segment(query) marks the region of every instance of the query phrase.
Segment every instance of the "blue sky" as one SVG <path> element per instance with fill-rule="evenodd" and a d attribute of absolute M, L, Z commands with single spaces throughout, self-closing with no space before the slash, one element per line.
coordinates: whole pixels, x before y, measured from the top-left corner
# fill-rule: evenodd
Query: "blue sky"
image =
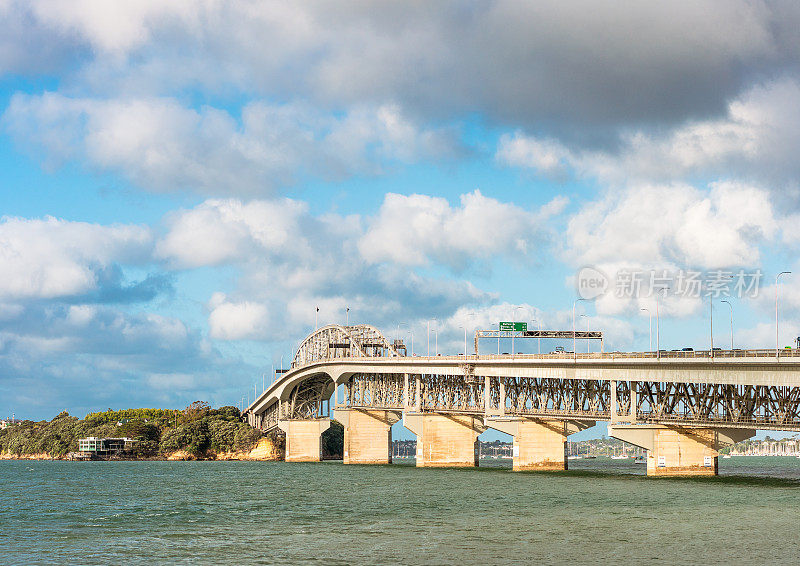
<path fill-rule="evenodd" d="M 80 2 L 0 2 L 0 413 L 41 420 L 65 409 L 79 415 L 98 409 L 138 406 L 182 407 L 200 398 L 217 405 L 237 404 L 313 328 L 315 307 L 320 307 L 319 323 L 351 321 L 373 323 L 392 336 L 402 321 L 404 337 L 423 353 L 427 320 L 438 318 L 440 351 L 463 349 L 463 325 L 491 329 L 499 320 L 536 318 L 545 328 L 570 328 L 577 274 L 588 266 L 606 276 L 608 292 L 578 305 L 592 328 L 605 331 L 607 349 L 641 350 L 649 347 L 648 315 L 656 306 L 651 292 L 622 296 L 619 274 L 696 274 L 706 285 L 696 294 L 678 292 L 675 282 L 661 302 L 661 348 L 709 347 L 708 283 L 714 274 L 762 274 L 751 293 L 730 292 L 736 347 L 774 347 L 774 280 L 778 271 L 796 271 L 781 280 L 781 347 L 800 335 L 800 266 L 796 265 L 800 225 L 797 151 L 800 147 L 799 9 L 794 3 L 704 2 L 681 5 L 487 2 L 414 4 L 387 2 L 309 6 L 269 2 Z M 729 310 L 715 296 L 715 345 L 729 344 Z"/>

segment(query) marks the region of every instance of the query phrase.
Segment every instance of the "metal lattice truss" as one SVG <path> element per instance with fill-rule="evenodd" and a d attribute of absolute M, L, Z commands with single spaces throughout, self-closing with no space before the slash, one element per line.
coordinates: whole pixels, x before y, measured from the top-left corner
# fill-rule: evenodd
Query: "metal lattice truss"
<path fill-rule="evenodd" d="M 401 373 L 355 374 L 343 382 L 344 400 L 339 407 L 467 414 L 477 416 L 521 416 L 576 420 L 598 420 L 696 426 L 715 426 L 786 430 L 800 430 L 800 387 L 578 379 L 475 376 L 472 367 L 464 367 L 461 374 L 405 374 Z M 334 392 L 334 382 L 325 374 L 316 374 L 294 386 L 287 398 L 273 404 L 258 416 L 257 426 L 265 430 L 276 427 L 279 419 L 306 419 L 324 417 L 323 404 Z"/>
<path fill-rule="evenodd" d="M 277 427 L 280 416 L 280 411 L 281 405 L 279 401 L 271 405 L 262 413 L 255 414 L 255 421 L 252 425 L 266 431 L 271 430 Z"/>
<path fill-rule="evenodd" d="M 333 390 L 333 381 L 326 375 L 320 374 L 303 381 L 294 387 L 289 396 L 289 400 L 284 402 L 283 413 L 283 418 L 300 419 L 312 419 L 322 417 L 323 402 L 329 398 Z"/>
<path fill-rule="evenodd" d="M 665 383 L 631 382 L 635 389 L 636 420 L 652 422 L 686 422 L 706 424 L 720 424 L 782 429 L 800 430 L 800 388 L 783 386 L 730 385 L 722 384 Z M 630 393 L 627 398 L 630 408 Z"/>
<path fill-rule="evenodd" d="M 402 374 L 355 374 L 345 385 L 345 403 L 347 407 L 356 408 L 402 409 L 406 403 L 406 380 Z M 411 383 L 410 395 L 413 399 L 416 385 Z"/>
<path fill-rule="evenodd" d="M 616 419 L 640 422 L 693 425 L 716 425 L 800 430 L 800 387 L 615 381 L 583 379 L 475 377 L 471 375 L 434 375 L 362 374 L 353 376 L 346 385 L 345 405 L 362 408 L 399 409 L 403 408 L 426 412 L 440 412 L 472 414 L 477 416 L 495 414 L 571 419 L 608 420 Z"/>
<path fill-rule="evenodd" d="M 334 390 L 334 385 L 330 377 L 324 374 L 316 374 L 294 386 L 289 394 L 288 399 L 280 400 L 268 406 L 263 412 L 256 414 L 253 425 L 265 431 L 276 429 L 279 420 L 288 419 L 317 419 L 325 416 L 325 402 L 329 400 Z"/>
<path fill-rule="evenodd" d="M 595 418 L 609 418 L 610 396 L 609 382 L 585 379 L 566 380 L 543 378 L 501 378 L 494 389 L 493 408 L 500 408 L 495 403 L 502 397 L 505 402 L 502 408 L 506 414 L 523 415 L 534 415 Z M 618 403 L 625 403 L 624 395 L 617 395 Z M 618 385 L 619 390 L 625 389 Z"/>
<path fill-rule="evenodd" d="M 308 336 L 301 344 L 296 353 L 292 363 L 292 368 L 321 360 L 327 360 L 335 358 L 360 357 L 377 357 L 398 356 L 395 345 L 390 343 L 377 328 L 370 325 L 343 326 L 339 325 L 328 325 L 317 330 Z"/>
<path fill-rule="evenodd" d="M 430 374 L 420 376 L 420 398 L 419 411 L 443 411 L 461 413 L 480 414 L 484 412 L 484 397 L 485 385 L 484 380 L 480 380 L 470 376 L 458 375 L 441 375 Z"/>

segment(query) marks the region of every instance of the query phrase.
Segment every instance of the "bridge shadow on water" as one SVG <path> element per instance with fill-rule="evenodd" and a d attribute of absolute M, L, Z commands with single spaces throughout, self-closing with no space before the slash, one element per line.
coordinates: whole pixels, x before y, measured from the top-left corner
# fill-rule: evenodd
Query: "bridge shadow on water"
<path fill-rule="evenodd" d="M 668 483 L 677 484 L 685 483 L 699 485 L 724 485 L 750 487 L 773 487 L 800 488 L 800 478 L 731 474 L 712 476 L 649 477 L 644 473 L 644 469 L 630 469 L 630 467 L 582 468 L 563 471 L 512 471 L 510 460 L 481 460 L 479 467 L 435 468 L 421 468 L 420 471 L 431 473 L 459 470 L 472 473 L 491 474 L 511 474 L 515 475 L 560 478 L 615 479 L 631 481 Z M 392 468 L 412 468 L 416 466 L 414 458 L 396 459 L 393 463 L 381 467 Z M 600 462 L 600 467 L 608 463 Z"/>

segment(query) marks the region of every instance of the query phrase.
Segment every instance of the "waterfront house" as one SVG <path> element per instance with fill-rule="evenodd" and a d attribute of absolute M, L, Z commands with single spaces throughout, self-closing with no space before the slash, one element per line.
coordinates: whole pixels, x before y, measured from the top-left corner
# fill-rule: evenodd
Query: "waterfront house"
<path fill-rule="evenodd" d="M 78 440 L 78 451 L 83 454 L 99 457 L 117 455 L 131 450 L 136 440 L 125 437 L 121 438 L 108 438 L 89 437 Z"/>

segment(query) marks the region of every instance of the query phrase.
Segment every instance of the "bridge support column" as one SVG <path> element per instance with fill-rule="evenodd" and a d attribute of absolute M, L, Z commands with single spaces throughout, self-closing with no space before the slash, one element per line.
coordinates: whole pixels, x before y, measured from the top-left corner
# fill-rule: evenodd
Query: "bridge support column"
<path fill-rule="evenodd" d="M 417 435 L 416 467 L 473 467 L 478 465 L 478 437 L 486 428 L 481 417 L 461 415 L 430 413 L 406 413 L 403 417 L 403 425 Z"/>
<path fill-rule="evenodd" d="M 320 462 L 322 450 L 321 441 L 321 436 L 330 426 L 330 418 L 322 419 L 279 420 L 278 426 L 286 434 L 285 457 L 285 462 Z"/>
<path fill-rule="evenodd" d="M 388 464 L 392 462 L 392 439 L 391 426 L 399 420 L 400 413 L 395 411 L 364 409 L 335 409 L 334 418 L 344 426 L 344 445 L 343 464 Z"/>
<path fill-rule="evenodd" d="M 718 452 L 719 448 L 747 439 L 755 435 L 755 429 L 719 429 L 703 427 L 686 427 L 655 425 L 609 425 L 609 433 L 613 437 L 646 449 L 648 453 L 647 460 L 647 476 L 713 476 L 718 474 Z"/>
<path fill-rule="evenodd" d="M 560 471 L 568 469 L 568 462 L 566 456 L 566 444 L 568 435 L 594 425 L 594 421 L 566 421 L 515 417 L 487 419 L 486 426 L 513 436 L 513 450 L 512 454 L 514 471 L 526 471 L 530 470 L 545 471 Z"/>

